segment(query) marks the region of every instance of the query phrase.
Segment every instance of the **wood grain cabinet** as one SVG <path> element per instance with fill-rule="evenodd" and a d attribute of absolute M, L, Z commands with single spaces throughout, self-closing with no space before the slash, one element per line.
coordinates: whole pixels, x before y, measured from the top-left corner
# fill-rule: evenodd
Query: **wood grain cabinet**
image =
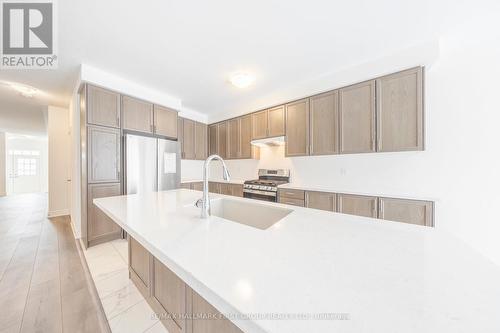
<path fill-rule="evenodd" d="M 281 105 L 267 110 L 268 116 L 268 132 L 267 137 L 274 137 L 281 136 L 285 135 L 285 106 Z"/>
<path fill-rule="evenodd" d="M 175 110 L 160 106 L 154 105 L 153 109 L 154 113 L 154 130 L 155 134 L 161 135 L 173 139 L 178 139 L 178 112 Z"/>
<path fill-rule="evenodd" d="M 147 133 L 154 133 L 154 127 L 153 104 L 148 102 L 127 96 L 122 96 L 122 107 L 123 129 L 142 132 Z"/>
<path fill-rule="evenodd" d="M 194 291 L 190 292 L 191 297 L 190 301 L 192 308 L 193 317 L 192 324 L 192 333 L 244 333 L 236 325 L 226 318 L 216 309 L 204 299 Z"/>
<path fill-rule="evenodd" d="M 389 198 L 379 198 L 379 218 L 381 219 L 407 223 L 433 227 L 434 225 L 434 207 L 433 202 L 427 201 L 413 200 Z"/>
<path fill-rule="evenodd" d="M 97 198 L 116 196 L 121 195 L 121 186 L 119 182 L 114 184 L 89 184 L 88 187 L 87 210 L 88 214 L 87 235 L 87 241 L 92 245 L 120 238 L 121 236 L 121 228 L 115 223 L 94 204 L 93 200 Z"/>
<path fill-rule="evenodd" d="M 220 194 L 221 192 L 221 184 L 216 182 L 209 182 L 209 192 L 211 193 L 215 193 Z"/>
<path fill-rule="evenodd" d="M 230 184 L 230 195 L 238 197 L 243 197 L 243 185 L 237 184 Z"/>
<path fill-rule="evenodd" d="M 107 183 L 120 182 L 120 165 L 121 141 L 120 130 L 113 128 L 89 125 L 87 128 L 87 141 L 88 149 L 87 153 L 88 165 L 87 175 L 88 179 L 88 183 Z"/>
<path fill-rule="evenodd" d="M 253 113 L 252 116 L 252 139 L 262 139 L 264 138 L 281 136 L 285 135 L 285 105 L 281 105 L 269 109 Z"/>
<path fill-rule="evenodd" d="M 378 217 L 378 201 L 377 197 L 356 195 L 346 194 L 338 194 L 338 212 L 346 214 L 361 216 L 376 218 Z"/>
<path fill-rule="evenodd" d="M 112 91 L 91 85 L 87 85 L 88 106 L 87 111 L 87 122 L 91 124 L 119 128 L 120 126 L 120 94 Z"/>
<path fill-rule="evenodd" d="M 258 158 L 258 148 L 251 146 L 252 134 L 252 119 L 250 115 L 236 118 L 227 121 L 227 159 L 245 159 Z"/>
<path fill-rule="evenodd" d="M 252 117 L 252 139 L 262 139 L 267 137 L 268 135 L 268 112 L 269 111 L 266 110 L 262 111 L 256 112 L 251 115 Z"/>
<path fill-rule="evenodd" d="M 207 125 L 203 123 L 197 122 L 195 122 L 195 159 L 200 160 L 204 160 L 208 157 L 207 155 L 208 151 L 207 138 Z"/>
<path fill-rule="evenodd" d="M 335 193 L 324 192 L 312 191 L 307 191 L 305 194 L 305 206 L 309 208 L 319 209 L 322 210 L 329 211 L 333 212 L 337 210 L 337 199 Z"/>
<path fill-rule="evenodd" d="M 285 156 L 289 157 L 309 155 L 309 99 L 304 99 L 287 104 L 286 103 L 285 113 L 286 141 L 285 152 Z"/>
<path fill-rule="evenodd" d="M 339 104 L 338 91 L 334 91 L 314 96 L 310 98 L 310 155 L 318 155 L 337 154 L 339 150 L 338 144 L 339 138 L 339 119 L 338 106 Z"/>
<path fill-rule="evenodd" d="M 423 120 L 422 75 L 422 68 L 420 67 L 385 76 L 377 79 L 377 149 L 379 151 L 394 151 L 417 150 L 423 150 L 424 146 Z"/>
<path fill-rule="evenodd" d="M 151 295 L 151 287 L 153 267 L 153 257 L 142 245 L 129 235 L 128 237 L 129 271 L 129 275 L 131 279 L 145 298 L 148 299 Z"/>
<path fill-rule="evenodd" d="M 218 155 L 224 159 L 228 158 L 228 128 L 227 121 L 223 121 L 225 122 L 218 123 L 218 132 L 217 147 Z"/>
<path fill-rule="evenodd" d="M 186 290 L 187 286 L 179 277 L 164 265 L 160 261 L 153 257 L 153 280 L 151 294 L 151 302 L 153 309 L 157 314 L 161 314 L 160 320 L 170 333 L 179 333 L 186 332 L 187 326 L 187 321 Z"/>
<path fill-rule="evenodd" d="M 203 182 L 195 182 L 191 184 L 191 188 L 192 190 L 203 191 Z"/>
<path fill-rule="evenodd" d="M 375 124 L 376 115 L 375 108 L 375 80 L 369 81 L 343 88 L 339 90 L 339 118 L 340 148 L 340 153 L 360 153 L 373 152 L 376 150 L 375 141 L 375 133 L 376 129 Z"/>
<path fill-rule="evenodd" d="M 208 126 L 208 140 L 209 144 L 208 145 L 209 155 L 218 154 L 218 124 L 213 124 Z"/>
<path fill-rule="evenodd" d="M 236 159 L 240 157 L 241 146 L 240 133 L 240 122 L 238 118 L 235 118 L 228 121 L 227 122 L 228 133 L 227 138 L 228 138 L 227 143 L 228 143 L 227 152 L 228 152 L 227 157 L 229 159 Z"/>
<path fill-rule="evenodd" d="M 188 159 L 192 160 L 196 159 L 195 144 L 195 121 L 188 119 L 183 119 L 182 134 L 182 151 L 181 155 L 182 159 Z"/>
<path fill-rule="evenodd" d="M 184 158 L 183 155 L 184 150 L 183 145 L 183 119 L 182 117 L 178 117 L 177 124 L 177 136 L 178 134 L 177 140 L 179 144 L 179 146 L 181 150 L 181 158 Z"/>
<path fill-rule="evenodd" d="M 246 115 L 248 116 L 243 116 L 239 118 L 240 134 L 240 147 L 239 158 L 244 159 L 259 158 L 259 148 L 255 147 L 251 145 L 252 137 L 252 119 L 251 115 Z"/>
<path fill-rule="evenodd" d="M 278 192 L 278 202 L 280 203 L 298 206 L 304 207 L 305 205 L 305 191 L 301 190 L 293 189 L 279 189 Z"/>

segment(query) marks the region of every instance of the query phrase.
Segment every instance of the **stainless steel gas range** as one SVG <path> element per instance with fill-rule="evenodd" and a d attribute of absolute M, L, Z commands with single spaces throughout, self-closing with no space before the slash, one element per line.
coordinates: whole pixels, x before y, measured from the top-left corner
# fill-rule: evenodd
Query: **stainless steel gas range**
<path fill-rule="evenodd" d="M 277 202 L 277 190 L 279 185 L 284 184 L 289 182 L 290 176 L 290 170 L 280 169 L 269 170 L 267 169 L 259 169 L 258 174 L 259 179 L 246 181 L 245 180 L 244 185 L 243 194 L 245 198 L 249 198 L 266 201 Z"/>

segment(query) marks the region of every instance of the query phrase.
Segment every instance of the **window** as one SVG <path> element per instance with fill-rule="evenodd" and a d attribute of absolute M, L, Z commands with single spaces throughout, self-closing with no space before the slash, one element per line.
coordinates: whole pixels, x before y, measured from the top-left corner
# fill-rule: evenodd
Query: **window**
<path fill-rule="evenodd" d="M 18 158 L 17 161 L 17 175 L 20 176 L 35 176 L 37 173 L 37 160 L 34 158 Z"/>
<path fill-rule="evenodd" d="M 15 174 L 18 176 L 37 176 L 37 161 L 40 155 L 40 151 L 36 150 L 9 150 L 8 154 L 14 158 L 13 163 L 14 161 L 14 166 L 16 170 Z"/>

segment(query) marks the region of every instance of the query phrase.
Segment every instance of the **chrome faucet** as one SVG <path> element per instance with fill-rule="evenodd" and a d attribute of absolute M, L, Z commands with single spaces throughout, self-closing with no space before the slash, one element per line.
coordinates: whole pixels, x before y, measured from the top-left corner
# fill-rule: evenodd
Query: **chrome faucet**
<path fill-rule="evenodd" d="M 203 197 L 197 201 L 196 206 L 200 207 L 201 204 L 201 218 L 208 218 L 211 214 L 210 210 L 209 189 L 209 185 L 208 181 L 209 177 L 209 165 L 212 160 L 220 160 L 222 164 L 223 168 L 223 176 L 224 180 L 229 181 L 230 179 L 230 175 L 226 165 L 223 159 L 218 155 L 214 155 L 216 154 L 210 156 L 205 160 L 204 165 L 203 193 Z"/>

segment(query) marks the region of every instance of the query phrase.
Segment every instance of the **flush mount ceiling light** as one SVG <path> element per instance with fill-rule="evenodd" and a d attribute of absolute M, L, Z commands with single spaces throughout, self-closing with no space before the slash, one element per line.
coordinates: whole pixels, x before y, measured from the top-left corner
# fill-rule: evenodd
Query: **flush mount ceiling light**
<path fill-rule="evenodd" d="M 11 88 L 19 93 L 23 96 L 29 98 L 31 98 L 35 96 L 39 91 L 39 90 L 35 88 L 30 86 L 17 83 L 13 83 L 11 82 L 7 84 L 11 87 Z"/>
<path fill-rule="evenodd" d="M 245 88 L 251 85 L 255 80 L 255 79 L 251 74 L 242 72 L 238 72 L 230 76 L 229 80 L 231 84 L 238 88 Z"/>

